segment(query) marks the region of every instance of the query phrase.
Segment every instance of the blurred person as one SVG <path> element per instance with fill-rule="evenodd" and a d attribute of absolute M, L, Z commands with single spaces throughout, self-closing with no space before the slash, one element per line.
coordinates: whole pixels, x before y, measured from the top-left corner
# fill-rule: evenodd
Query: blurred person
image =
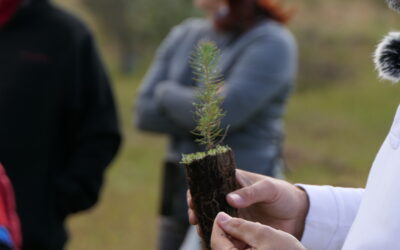
<path fill-rule="evenodd" d="M 136 121 L 138 128 L 147 131 L 160 133 L 168 135 L 170 140 L 163 172 L 163 178 L 159 243 L 159 250 L 179 249 L 189 226 L 187 216 L 185 173 L 184 168 L 179 165 L 182 155 L 205 150 L 196 143 L 191 131 L 195 128 L 195 124 L 192 105 L 195 101 L 196 83 L 189 61 L 193 50 L 201 40 L 214 41 L 221 50 L 221 60 L 219 66 L 226 81 L 221 93 L 224 98 L 223 109 L 227 112 L 222 121 L 222 127 L 229 128 L 225 141 L 235 152 L 238 167 L 249 171 L 277 177 L 282 170 L 281 147 L 283 136 L 282 117 L 284 113 L 287 100 L 293 88 L 297 67 L 297 51 L 295 42 L 291 34 L 284 25 L 290 16 L 273 0 L 195 0 L 194 4 L 206 13 L 207 19 L 189 19 L 174 28 L 159 48 L 155 59 L 142 85 L 136 107 Z"/>
<path fill-rule="evenodd" d="M 36 250 L 52 250 L 63 249 L 68 237 L 64 223 L 67 216 L 90 208 L 97 202 L 105 169 L 115 155 L 120 143 L 120 136 L 114 103 L 109 81 L 97 52 L 92 35 L 84 25 L 74 17 L 55 7 L 48 0 L 1 0 L 0 5 L 0 159 L 4 164 L 15 189 L 17 208 L 21 221 L 23 236 L 23 249 Z"/>

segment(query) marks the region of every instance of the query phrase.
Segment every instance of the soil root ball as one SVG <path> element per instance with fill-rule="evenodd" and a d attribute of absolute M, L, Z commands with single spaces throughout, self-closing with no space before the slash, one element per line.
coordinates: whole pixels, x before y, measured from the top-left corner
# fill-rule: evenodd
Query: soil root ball
<path fill-rule="evenodd" d="M 227 152 L 220 154 L 208 156 L 202 159 L 193 161 L 191 164 L 185 164 L 186 169 L 187 179 L 192 198 L 195 213 L 198 218 L 200 228 L 202 232 L 202 237 L 205 244 L 206 248 L 210 249 L 210 243 L 213 223 L 215 218 L 219 212 L 224 212 L 232 216 L 237 217 L 237 210 L 231 207 L 226 200 L 226 195 L 233 191 L 237 190 L 240 186 L 237 182 L 235 173 L 236 169 L 236 166 L 232 150 L 227 151 Z"/>

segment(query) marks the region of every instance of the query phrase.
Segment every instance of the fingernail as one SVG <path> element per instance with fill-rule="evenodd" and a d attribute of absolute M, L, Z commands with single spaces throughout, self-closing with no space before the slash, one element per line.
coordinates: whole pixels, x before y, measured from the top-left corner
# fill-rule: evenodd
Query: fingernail
<path fill-rule="evenodd" d="M 218 222 L 223 223 L 228 221 L 233 218 L 231 217 L 227 214 L 223 212 L 220 212 L 218 215 Z"/>
<path fill-rule="evenodd" d="M 239 204 L 239 203 L 243 203 L 243 198 L 239 195 L 235 193 L 230 193 L 232 194 L 228 194 L 228 196 L 234 203 Z"/>

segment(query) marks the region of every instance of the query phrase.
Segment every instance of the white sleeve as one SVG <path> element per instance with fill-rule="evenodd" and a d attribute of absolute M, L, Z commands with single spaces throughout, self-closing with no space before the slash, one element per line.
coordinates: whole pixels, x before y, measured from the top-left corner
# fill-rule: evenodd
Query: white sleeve
<path fill-rule="evenodd" d="M 400 249 L 400 243 L 399 239 L 400 229 L 400 194 L 399 196 L 400 185 L 400 105 L 393 125 L 376 158 L 369 176 L 368 182 L 363 200 L 354 223 L 350 231 L 343 248 L 345 250 L 368 250 L 387 249 L 389 250 Z"/>
<path fill-rule="evenodd" d="M 341 249 L 348 233 L 355 218 L 364 193 L 364 189 L 346 188 L 341 188 L 329 186 L 316 186 L 299 184 L 298 186 L 304 189 L 309 197 L 310 205 L 309 211 L 306 220 L 305 230 L 302 239 L 302 244 L 309 250 L 332 250 Z"/>

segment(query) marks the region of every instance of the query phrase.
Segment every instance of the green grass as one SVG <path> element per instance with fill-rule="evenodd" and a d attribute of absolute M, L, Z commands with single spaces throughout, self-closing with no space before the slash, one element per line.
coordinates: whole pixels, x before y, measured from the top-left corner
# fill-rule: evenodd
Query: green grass
<path fill-rule="evenodd" d="M 371 57 L 375 44 L 388 31 L 400 26 L 400 18 L 388 11 L 382 2 L 362 0 L 315 1 L 309 0 L 298 1 L 286 0 L 295 3 L 300 9 L 291 26 L 297 37 L 300 45 L 300 68 L 299 87 L 290 102 L 286 119 L 285 159 L 289 167 L 287 175 L 289 180 L 297 182 L 351 186 L 364 186 L 368 172 L 374 158 L 389 129 L 400 98 L 400 86 L 379 82 L 373 68 Z M 124 144 L 116 160 L 108 172 L 107 179 L 102 198 L 97 207 L 91 211 L 72 217 L 69 222 L 72 236 L 68 249 L 79 250 L 109 250 L 154 249 L 157 224 L 157 211 L 160 185 L 161 167 L 166 142 L 165 137 L 142 134 L 135 130 L 132 124 L 132 107 L 142 73 L 131 77 L 122 77 L 114 72 L 113 79 L 124 131 Z M 110 55 L 106 48 L 105 54 Z M 109 43 L 102 41 L 101 45 Z"/>
<path fill-rule="evenodd" d="M 299 93 L 292 99 L 287 120 L 288 135 L 286 145 L 286 156 L 292 172 L 289 176 L 290 180 L 321 184 L 328 184 L 350 186 L 364 186 L 367 174 L 374 158 L 390 127 L 394 115 L 400 100 L 400 90 L 398 86 L 392 86 L 388 84 L 379 84 L 375 78 L 371 77 L 371 81 L 362 85 L 341 86 L 334 89 L 324 89 L 310 93 Z"/>

